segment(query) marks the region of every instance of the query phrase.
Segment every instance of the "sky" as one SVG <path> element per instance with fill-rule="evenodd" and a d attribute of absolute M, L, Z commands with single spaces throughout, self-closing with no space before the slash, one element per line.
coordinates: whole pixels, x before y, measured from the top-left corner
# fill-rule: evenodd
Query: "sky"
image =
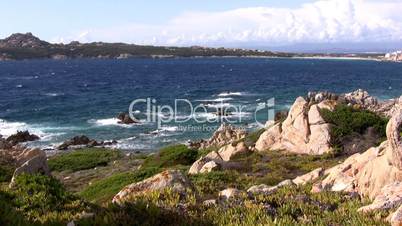
<path fill-rule="evenodd" d="M 84 1 L 72 0 L 15 0 L 0 2 L 0 38 L 6 37 L 13 33 L 20 32 L 31 32 L 42 39 L 56 43 L 62 42 L 67 43 L 74 40 L 82 42 L 102 41 L 109 42 L 123 42 L 139 44 L 185 46 L 195 45 L 212 46 L 265 46 L 292 45 L 303 43 L 402 43 L 402 0 L 201 0 L 149 0 L 145 1 L 133 0 L 117 0 L 113 1 L 99 0 L 88 0 Z"/>

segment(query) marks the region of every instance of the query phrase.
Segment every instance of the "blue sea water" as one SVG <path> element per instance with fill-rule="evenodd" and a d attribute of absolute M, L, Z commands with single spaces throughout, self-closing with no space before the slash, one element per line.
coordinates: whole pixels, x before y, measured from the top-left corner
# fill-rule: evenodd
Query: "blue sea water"
<path fill-rule="evenodd" d="M 37 60 L 0 62 L 0 134 L 7 136 L 19 130 L 27 129 L 41 136 L 41 140 L 30 145 L 45 147 L 56 145 L 68 138 L 83 134 L 99 140 L 109 140 L 114 139 L 118 141 L 117 147 L 125 149 L 151 151 L 168 144 L 185 142 L 190 139 L 208 138 L 213 132 L 209 130 L 195 131 L 183 131 L 179 126 L 188 125 L 201 125 L 193 121 L 182 124 L 173 122 L 163 124 L 159 130 L 155 122 L 144 122 L 130 126 L 118 125 L 115 118 L 119 112 L 128 111 L 129 103 L 138 98 L 154 98 L 159 105 L 166 104 L 173 105 L 176 98 L 187 99 L 195 104 L 213 105 L 218 104 L 244 106 L 244 112 L 240 115 L 232 115 L 231 118 L 242 117 L 241 124 L 251 129 L 255 129 L 259 126 L 254 119 L 254 112 L 258 105 L 271 98 L 275 98 L 275 109 L 288 108 L 297 96 L 304 95 L 309 91 L 326 90 L 339 93 L 353 91 L 361 87 L 380 99 L 394 98 L 402 94 L 402 63 L 351 60 L 245 58 L 244 58 L 190 58 L 186 59 L 138 59 L 116 60 L 83 59 L 71 60 Z M 180 107 L 176 117 L 182 117 L 189 114 L 187 107 Z M 263 122 L 268 118 L 263 110 L 257 114 L 258 121 Z M 204 118 L 215 117 L 210 113 L 199 113 L 197 117 Z M 145 106 L 138 106 L 139 118 L 145 112 Z M 218 126 L 219 122 L 202 124 Z"/>

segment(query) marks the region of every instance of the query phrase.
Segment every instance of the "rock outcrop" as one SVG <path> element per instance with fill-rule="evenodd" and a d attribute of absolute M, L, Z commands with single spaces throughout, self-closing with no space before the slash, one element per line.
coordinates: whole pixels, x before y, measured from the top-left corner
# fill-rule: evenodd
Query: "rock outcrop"
<path fill-rule="evenodd" d="M 331 125 L 325 122 L 320 113 L 320 109 L 326 108 L 327 109 L 332 109 L 336 103 L 330 100 L 325 100 L 317 104 L 311 104 L 302 97 L 298 97 L 292 106 L 286 119 L 282 123 L 280 122 L 267 129 L 260 137 L 256 143 L 256 149 L 261 151 L 269 149 L 284 150 L 297 153 L 308 154 L 321 154 L 326 153 L 332 150 L 330 144 L 330 131 Z"/>
<path fill-rule="evenodd" d="M 27 131 L 17 131 L 17 133 L 9 136 L 6 140 L 8 142 L 13 146 L 19 143 L 21 143 L 25 142 L 38 140 L 40 139 L 37 135 L 31 134 Z"/>
<path fill-rule="evenodd" d="M 14 161 L 16 162 L 17 167 L 15 171 L 14 172 L 11 182 L 9 186 L 13 187 L 15 180 L 16 177 L 22 174 L 34 174 L 39 173 L 45 175 L 51 175 L 50 170 L 47 163 L 47 158 L 45 152 L 39 149 L 30 149 L 28 148 L 24 150 L 19 155 L 15 157 Z"/>
<path fill-rule="evenodd" d="M 287 179 L 289 180 L 285 180 L 274 186 L 269 186 L 264 184 L 256 185 L 253 186 L 248 189 L 247 192 L 250 195 L 258 195 L 260 194 L 267 195 L 271 194 L 275 192 L 280 188 L 286 186 L 291 186 L 296 184 L 292 182 L 294 181 Z"/>
<path fill-rule="evenodd" d="M 402 122 L 402 110 L 391 118 L 387 126 L 387 141 L 383 142 L 380 146 L 371 148 L 365 152 L 361 154 L 358 153 L 346 159 L 343 163 L 332 168 L 326 171 L 327 177 L 320 183 L 316 185 L 322 189 L 327 189 L 335 191 L 354 191 L 367 196 L 374 198 L 383 193 L 380 191 L 387 185 L 395 182 L 402 181 L 402 147 L 400 135 L 400 129 Z"/>
<path fill-rule="evenodd" d="M 118 123 L 123 124 L 132 124 L 139 123 L 139 121 L 137 120 L 133 120 L 128 113 L 125 113 L 123 112 L 118 114 L 117 119 L 119 120 Z"/>
<path fill-rule="evenodd" d="M 244 142 L 234 142 L 225 146 L 224 146 L 217 151 L 213 151 L 207 154 L 206 156 L 202 157 L 192 164 L 189 170 L 188 174 L 194 174 L 210 172 L 216 170 L 222 169 L 226 169 L 230 167 L 229 162 L 238 156 L 245 155 L 251 152 Z"/>
<path fill-rule="evenodd" d="M 357 193 L 363 196 L 367 196 L 373 200 L 372 204 L 360 208 L 359 211 L 368 212 L 381 209 L 381 210 L 394 208 L 402 205 L 402 143 L 401 139 L 402 117 L 402 110 L 399 108 L 398 112 L 392 117 L 387 125 L 386 133 L 387 135 L 387 140 L 377 147 L 372 147 L 362 154 L 358 153 L 351 156 L 342 163 L 325 171 L 325 178 L 321 181 L 313 185 L 313 192 L 319 192 L 324 190 L 339 191 Z M 400 218 L 400 209 L 390 216 L 391 221 L 395 224 Z"/>
<path fill-rule="evenodd" d="M 219 198 L 224 200 L 235 199 L 241 196 L 243 192 L 235 188 L 228 188 L 224 190 L 223 190 L 218 193 Z"/>
<path fill-rule="evenodd" d="M 146 192 L 158 191 L 162 191 L 166 189 L 171 189 L 171 191 L 176 192 L 180 194 L 185 195 L 188 190 L 193 190 L 193 186 L 187 177 L 178 170 L 167 170 L 152 177 L 144 180 L 140 182 L 129 185 L 122 189 L 118 194 L 113 197 L 113 203 L 121 204 L 129 201 L 133 198 L 138 195 L 144 194 Z"/>
<path fill-rule="evenodd" d="M 60 145 L 58 147 L 59 150 L 65 150 L 69 148 L 71 146 L 81 146 L 92 147 L 97 146 L 103 144 L 101 143 L 100 143 L 95 140 L 91 139 L 84 135 L 80 136 L 76 136 L 64 142 Z"/>
<path fill-rule="evenodd" d="M 387 53 L 384 57 L 383 59 L 387 61 L 394 61 L 398 62 L 402 61 L 402 51 L 394 51 L 396 52 Z"/>
<path fill-rule="evenodd" d="M 218 148 L 228 144 L 230 144 L 235 141 L 239 140 L 245 137 L 246 137 L 247 133 L 242 129 L 236 128 L 235 126 L 227 124 L 222 124 L 214 133 L 210 139 L 206 141 L 202 141 L 197 144 L 198 148 L 203 149 L 214 147 L 214 148 L 218 147 Z"/>
<path fill-rule="evenodd" d="M 361 108 L 375 111 L 375 110 L 378 106 L 378 102 L 379 102 L 376 98 L 370 95 L 367 91 L 360 89 L 357 90 L 343 95 L 342 94 L 342 98 L 347 104 L 355 106 L 359 106 Z"/>
<path fill-rule="evenodd" d="M 369 110 L 384 116 L 391 116 L 395 114 L 402 104 L 402 98 L 380 102 L 366 91 L 359 89 L 349 93 L 339 95 L 328 92 L 309 92 L 306 98 L 298 97 L 292 106 L 286 118 L 283 122 L 277 120 L 273 125 L 273 121 L 267 121 L 267 129 L 259 138 L 255 146 L 257 150 L 261 151 L 270 149 L 277 150 L 285 150 L 297 153 L 318 155 L 332 151 L 331 144 L 331 137 L 330 135 L 331 125 L 324 120 L 320 113 L 322 109 L 333 110 L 337 104 L 343 104 L 355 107 L 361 109 Z M 352 136 L 345 138 L 345 142 L 346 151 L 350 154 L 365 150 L 373 145 L 378 139 L 377 135 L 368 130 L 366 133 L 358 137 Z"/>
<path fill-rule="evenodd" d="M 318 168 L 306 174 L 299 176 L 292 180 L 293 183 L 297 185 L 304 185 L 308 183 L 309 182 L 314 181 L 318 179 L 322 176 L 324 175 L 324 169 L 322 168 Z"/>

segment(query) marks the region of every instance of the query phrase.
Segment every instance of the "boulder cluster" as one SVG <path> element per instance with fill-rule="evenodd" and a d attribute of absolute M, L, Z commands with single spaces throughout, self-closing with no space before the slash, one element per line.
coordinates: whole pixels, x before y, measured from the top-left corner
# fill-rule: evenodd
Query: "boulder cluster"
<path fill-rule="evenodd" d="M 110 141 L 97 141 L 93 139 L 91 139 L 84 135 L 80 135 L 82 136 L 76 136 L 68 140 L 67 140 L 57 147 L 58 150 L 66 150 L 70 148 L 91 147 L 95 147 L 99 146 L 99 147 L 111 145 L 118 143 L 114 140 L 109 142 Z"/>
<path fill-rule="evenodd" d="M 19 132 L 13 135 L 6 139 L 0 138 L 0 164 L 5 164 L 13 166 L 16 168 L 13 175 L 10 185 L 11 188 L 14 184 L 16 176 L 23 174 L 33 174 L 40 173 L 46 175 L 50 175 L 50 171 L 48 166 L 47 161 L 46 153 L 42 150 L 35 148 L 28 148 L 18 145 L 18 143 L 33 140 L 30 138 L 36 138 L 37 136 L 29 134 L 28 132 Z"/>
<path fill-rule="evenodd" d="M 246 191 L 242 191 L 235 188 L 226 188 L 217 194 L 218 199 L 210 199 L 203 202 L 205 206 L 216 205 L 222 201 L 242 197 L 252 197 L 256 195 L 270 195 L 285 186 L 298 186 L 313 183 L 312 192 L 331 191 L 342 191 L 353 195 L 367 196 L 373 200 L 372 204 L 362 207 L 358 211 L 367 212 L 380 209 L 399 208 L 387 218 L 394 225 L 402 225 L 402 140 L 401 136 L 402 120 L 402 97 L 398 99 L 382 102 L 370 96 L 366 91 L 358 90 L 351 93 L 338 95 L 327 92 L 309 93 L 306 98 L 298 97 L 288 113 L 281 113 L 281 119 L 266 123 L 266 130 L 258 139 L 254 147 L 245 144 L 246 132 L 229 125 L 223 124 L 213 135 L 209 140 L 192 143 L 188 146 L 204 150 L 214 150 L 195 161 L 189 169 L 188 174 L 197 174 L 230 168 L 236 156 L 241 155 L 246 155 L 254 151 L 283 150 L 303 154 L 318 155 L 330 152 L 332 148 L 330 143 L 331 137 L 330 131 L 331 125 L 325 121 L 321 114 L 322 109 L 334 110 L 339 103 L 373 111 L 384 116 L 392 115 L 386 129 L 387 140 L 382 143 L 377 147 L 372 147 L 362 153 L 353 154 L 343 162 L 329 169 L 319 168 L 290 180 L 285 180 L 274 186 L 262 184 L 252 186 Z M 174 170 L 168 170 L 140 182 L 129 185 L 122 190 L 114 197 L 113 202 L 120 204 L 129 200 L 136 195 L 151 191 L 158 191 L 169 189 L 180 194 L 186 194 L 186 191 L 194 191 L 193 185 L 182 172 Z M 300 197 L 308 201 L 308 197 Z"/>

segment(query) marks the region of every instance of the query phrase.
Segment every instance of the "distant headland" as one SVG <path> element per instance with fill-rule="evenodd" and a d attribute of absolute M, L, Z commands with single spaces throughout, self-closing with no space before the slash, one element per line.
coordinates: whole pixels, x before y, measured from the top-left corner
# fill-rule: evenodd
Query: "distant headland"
<path fill-rule="evenodd" d="M 102 42 L 82 43 L 75 41 L 65 44 L 55 44 L 44 41 L 35 36 L 31 33 L 15 33 L 4 39 L 0 39 L 0 60 L 16 60 L 39 59 L 53 59 L 60 60 L 64 59 L 85 58 L 117 59 L 136 58 L 164 58 L 187 57 L 283 57 L 287 58 L 296 57 L 309 57 L 326 58 L 331 57 L 351 59 L 359 58 L 360 59 L 370 59 L 379 60 L 384 59 L 385 53 L 349 54 L 339 54 L 311 53 L 307 54 L 301 53 L 289 53 L 258 50 L 234 48 L 211 48 L 198 46 L 184 47 L 153 46 L 149 46 L 121 43 L 108 43 Z"/>

